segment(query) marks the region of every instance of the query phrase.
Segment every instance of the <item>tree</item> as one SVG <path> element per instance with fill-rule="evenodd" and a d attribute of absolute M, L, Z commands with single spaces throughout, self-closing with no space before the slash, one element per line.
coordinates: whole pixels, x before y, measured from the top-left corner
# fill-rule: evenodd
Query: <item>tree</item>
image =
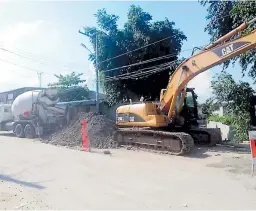
<path fill-rule="evenodd" d="M 78 100 L 82 100 L 87 99 L 89 89 L 88 88 L 86 85 L 82 86 L 79 86 L 79 84 L 83 83 L 87 80 L 82 80 L 81 77 L 84 74 L 80 73 L 77 73 L 73 72 L 70 74 L 65 75 L 59 74 L 60 75 L 55 74 L 55 76 L 58 80 L 58 82 L 48 84 L 49 87 L 56 88 L 58 89 L 58 96 L 61 102 L 65 102 Z"/>
<path fill-rule="evenodd" d="M 53 83 L 49 83 L 48 86 L 53 87 L 57 87 L 63 89 L 63 88 L 67 88 L 79 85 L 80 84 L 85 82 L 87 80 L 82 80 L 80 77 L 84 74 L 82 73 L 77 73 L 73 72 L 70 74 L 65 75 L 59 74 L 60 75 L 55 74 L 54 76 L 58 79 L 58 82 Z"/>
<path fill-rule="evenodd" d="M 209 21 L 205 29 L 211 37 L 211 42 L 219 38 L 238 26 L 245 21 L 251 20 L 256 17 L 256 1 L 209 1 L 205 0 L 200 2 L 202 5 L 207 6 L 207 10 L 208 14 L 206 18 Z M 255 49 L 254 49 L 240 55 L 224 63 L 223 68 L 227 68 L 232 62 L 233 66 L 236 61 L 240 64 L 241 68 L 242 66 L 242 70 L 243 76 L 248 69 L 248 76 L 254 79 L 256 78 L 256 58 Z M 246 34 L 254 29 L 255 29 L 256 23 L 254 23 L 246 30 L 241 34 Z"/>
<path fill-rule="evenodd" d="M 152 22 L 152 16 L 148 13 L 143 11 L 141 7 L 133 5 L 130 6 L 127 16 L 127 21 L 120 30 L 117 26 L 118 16 L 112 14 L 108 14 L 105 9 L 98 10 L 95 16 L 97 20 L 97 27 L 84 27 L 84 32 L 89 38 L 95 49 L 96 38 L 95 34 L 97 33 L 98 45 L 98 67 L 100 72 L 104 73 L 104 85 L 110 104 L 127 101 L 131 98 L 133 100 L 137 100 L 143 95 L 145 99 L 152 100 L 159 96 L 161 89 L 166 87 L 169 79 L 169 71 L 173 72 L 173 69 L 160 72 L 156 74 L 148 76 L 144 78 L 139 77 L 135 80 L 131 80 L 128 76 L 126 80 L 117 80 L 113 81 L 105 80 L 109 77 L 119 76 L 122 74 L 126 74 L 130 77 L 136 71 L 141 70 L 142 73 L 146 71 L 141 69 L 150 68 L 176 60 L 181 49 L 183 41 L 187 39 L 181 30 L 175 28 L 175 23 L 170 21 L 166 18 L 165 20 Z M 167 58 L 140 65 L 117 69 L 110 71 L 107 70 L 139 62 L 170 54 L 172 54 Z M 163 41 L 119 57 L 115 59 L 107 60 L 109 59 L 157 41 L 162 39 L 165 39 Z M 90 54 L 89 59 L 95 63 L 95 54 Z M 171 36 L 168 40 L 164 38 Z M 108 62 L 101 62 L 105 60 Z"/>
<path fill-rule="evenodd" d="M 211 84 L 213 91 L 214 98 L 222 106 L 225 102 L 226 115 L 222 118 L 216 118 L 219 120 L 224 121 L 223 123 L 231 122 L 231 126 L 233 126 L 236 131 L 236 136 L 237 140 L 247 140 L 248 136 L 247 134 L 250 118 L 250 101 L 254 93 L 254 91 L 251 87 L 249 83 L 241 81 L 237 82 L 233 79 L 231 75 L 225 72 L 221 72 L 223 73 L 216 75 L 212 81 L 211 80 Z M 210 120 L 216 119 L 211 117 Z"/>
<path fill-rule="evenodd" d="M 250 108 L 250 100 L 253 95 L 254 92 L 249 83 L 241 81 L 237 82 L 233 79 L 231 75 L 226 72 L 222 72 L 221 74 L 217 74 L 211 82 L 211 86 L 216 100 L 221 103 L 225 103 L 229 113 L 233 114 L 240 115 L 241 111 L 243 113 L 248 113 Z"/>
<path fill-rule="evenodd" d="M 206 101 L 200 105 L 202 109 L 202 113 L 205 114 L 208 118 L 214 111 L 218 110 L 219 106 L 218 102 L 216 101 L 212 98 L 208 98 L 207 100 L 206 98 Z"/>

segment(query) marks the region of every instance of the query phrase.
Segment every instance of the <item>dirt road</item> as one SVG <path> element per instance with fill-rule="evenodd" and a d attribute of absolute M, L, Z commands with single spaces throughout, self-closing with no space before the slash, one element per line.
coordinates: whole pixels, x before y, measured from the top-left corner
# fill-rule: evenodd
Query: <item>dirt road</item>
<path fill-rule="evenodd" d="M 111 150 L 112 155 L 106 155 L 99 153 L 88 153 L 40 143 L 41 142 L 25 139 L 18 139 L 14 137 L 0 135 L 0 209 L 256 209 L 256 177 L 250 178 L 250 154 L 230 152 L 230 149 L 218 147 L 212 149 L 218 152 L 210 152 L 202 149 L 190 157 L 173 157 L 165 155 L 158 155 L 146 152 L 129 151 L 125 149 Z"/>

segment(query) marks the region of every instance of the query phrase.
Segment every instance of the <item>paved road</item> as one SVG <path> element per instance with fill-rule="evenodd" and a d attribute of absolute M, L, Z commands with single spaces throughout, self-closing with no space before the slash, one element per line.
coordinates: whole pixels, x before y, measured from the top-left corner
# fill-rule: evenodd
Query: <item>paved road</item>
<path fill-rule="evenodd" d="M 118 150 L 111 150 L 112 156 L 98 153 L 88 153 L 40 143 L 36 141 L 0 135 L 0 209 L 256 209 L 256 178 L 251 178 L 249 174 L 250 162 L 248 155 L 224 152 L 208 152 L 191 157 L 174 157 L 143 152 L 129 151 L 124 149 Z"/>

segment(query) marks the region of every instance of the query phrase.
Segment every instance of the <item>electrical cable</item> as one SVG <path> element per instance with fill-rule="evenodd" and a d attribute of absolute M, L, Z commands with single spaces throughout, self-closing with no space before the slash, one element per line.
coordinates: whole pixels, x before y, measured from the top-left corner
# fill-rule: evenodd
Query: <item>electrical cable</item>
<path fill-rule="evenodd" d="M 111 58 L 104 60 L 100 62 L 97 63 L 99 64 L 115 59 L 128 54 L 139 50 L 155 44 L 163 41 L 168 39 L 172 37 L 173 36 L 169 36 L 165 38 L 160 40 L 146 45 L 141 47 L 127 52 Z"/>
<path fill-rule="evenodd" d="M 48 63 L 44 61 L 41 61 L 37 59 L 32 58 L 27 56 L 14 51 L 12 51 L 8 49 L 1 46 L 0 45 L 0 50 L 2 50 L 9 53 L 13 54 L 22 58 L 25 58 L 38 63 L 44 65 L 50 66 L 54 66 L 65 69 L 65 70 L 69 68 L 68 66 L 60 66 L 62 65 Z M 69 72 L 71 72 L 70 70 Z"/>
<path fill-rule="evenodd" d="M 6 62 L 6 63 L 14 65 L 25 69 L 39 73 L 49 74 L 52 75 L 51 73 L 41 71 L 28 67 L 17 64 L 4 59 L 1 59 L 0 57 L 0 61 Z"/>
<path fill-rule="evenodd" d="M 32 58 L 21 54 L 19 53 L 17 53 L 13 51 L 7 49 L 3 47 L 0 47 L 0 50 L 2 50 L 15 55 L 20 57 L 25 58 L 38 63 L 45 65 L 49 65 L 49 63 L 44 62 L 37 59 Z M 62 67 L 67 68 L 65 66 Z"/>
<path fill-rule="evenodd" d="M 161 66 L 170 64 L 170 62 L 167 62 L 167 63 L 159 65 L 157 65 L 141 69 L 139 69 L 139 70 L 126 73 L 111 77 L 109 76 L 105 76 L 108 78 L 120 77 L 130 75 L 137 72 L 142 72 L 142 71 L 151 69 L 157 67 L 161 67 Z"/>
<path fill-rule="evenodd" d="M 126 73 L 111 77 L 109 76 L 105 76 L 108 78 L 113 78 L 125 76 L 130 75 L 135 73 L 136 75 L 137 72 L 141 72 L 140 73 L 145 70 L 151 70 L 153 68 L 161 67 L 161 66 L 170 64 L 170 62 L 167 62 L 167 63 L 159 65 L 157 65 L 141 69 L 139 69 L 139 70 Z"/>
<path fill-rule="evenodd" d="M 101 72 L 109 72 L 115 70 L 124 68 L 131 67 L 139 65 L 145 64 L 156 61 L 164 59 L 167 59 L 174 56 L 177 56 L 177 54 L 170 54 L 163 56 L 154 58 L 152 59 L 147 60 L 140 62 L 134 63 L 132 64 L 119 67 L 110 69 L 103 71 Z"/>
<path fill-rule="evenodd" d="M 137 80 L 138 78 L 141 79 L 149 76 L 160 72 L 164 70 L 169 69 L 169 67 L 167 66 L 165 67 L 157 68 L 146 71 L 142 73 L 139 73 L 142 75 L 137 74 L 139 75 L 136 75 L 124 76 L 120 78 L 106 79 L 106 82 L 117 80 L 123 80 L 128 79 L 135 80 L 135 79 Z"/>
<path fill-rule="evenodd" d="M 17 50 L 13 51 L 15 50 L 11 51 L 15 53 L 18 54 L 22 55 L 20 56 L 28 57 L 32 59 L 37 60 L 41 62 L 45 62 L 45 63 L 49 62 L 60 63 L 60 62 L 55 61 L 46 57 L 40 56 L 37 55 L 32 53 L 26 52 L 17 48 L 14 48 Z M 0 44 L 0 47 L 7 49 L 6 48 L 4 45 Z M 58 66 L 62 66 L 64 65 L 60 65 Z M 12 50 L 8 50 L 10 51 Z"/>
<path fill-rule="evenodd" d="M 155 66 L 148 68 L 141 69 L 137 71 L 134 71 L 128 74 L 124 74 L 117 76 L 109 78 L 110 77 L 106 78 L 107 83 L 109 81 L 116 80 L 129 79 L 129 78 L 131 79 L 139 77 L 146 77 L 146 76 L 154 74 L 162 70 L 172 68 L 176 62 L 177 60 L 170 62 L 160 65 Z M 150 69 L 150 70 L 142 72 L 141 71 L 146 69 Z M 138 73 L 135 73 L 136 72 Z"/>
<path fill-rule="evenodd" d="M 127 52 L 116 56 L 111 58 L 109 58 L 100 62 L 97 63 L 99 64 L 115 59 L 128 54 L 142 49 L 155 44 L 163 41 L 168 39 L 172 37 L 173 36 L 169 36 L 167 37 L 152 43 L 146 45 L 130 51 L 127 51 Z M 215 20 L 215 21 L 222 18 L 229 16 L 231 15 L 226 15 L 224 16 L 223 16 Z"/>

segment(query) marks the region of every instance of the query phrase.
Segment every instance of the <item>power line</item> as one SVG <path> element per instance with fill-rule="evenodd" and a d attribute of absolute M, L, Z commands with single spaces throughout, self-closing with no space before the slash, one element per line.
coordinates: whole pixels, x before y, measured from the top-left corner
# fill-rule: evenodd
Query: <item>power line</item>
<path fill-rule="evenodd" d="M 141 79 L 149 76 L 160 72 L 164 70 L 169 69 L 169 67 L 168 66 L 164 66 L 166 67 L 157 68 L 146 71 L 142 73 L 138 73 L 137 75 L 132 75 L 124 76 L 116 78 L 111 79 L 107 79 L 106 82 L 117 80 L 133 79 L 137 79 L 139 78 Z"/>
<path fill-rule="evenodd" d="M 48 63 L 44 61 L 40 61 L 40 60 L 29 57 L 18 52 L 13 51 L 3 47 L 0 47 L 0 50 L 2 50 L 9 53 L 13 54 L 22 58 L 25 58 L 38 63 L 43 65 L 54 66 L 59 67 L 65 69 L 70 68 L 67 66 L 60 66 L 62 65 Z"/>
<path fill-rule="evenodd" d="M 24 56 L 24 57 L 40 61 L 40 62 L 44 62 L 48 60 L 49 61 L 54 62 L 56 63 L 56 61 L 50 59 L 45 57 L 39 56 L 35 54 L 27 52 L 24 51 L 17 48 L 15 48 L 16 50 L 16 52 L 9 50 L 7 51 L 15 52 L 13 53 L 18 54 Z M 1 43 L 0 45 L 1 47 L 6 49 L 7 50 Z M 60 62 L 57 62 L 57 64 L 58 63 Z M 61 66 L 63 65 L 58 65 Z"/>
<path fill-rule="evenodd" d="M 28 59 L 32 61 L 37 62 L 41 64 L 47 64 L 43 62 L 42 62 L 39 60 L 34 59 L 30 57 L 25 56 L 19 53 L 17 53 L 15 52 L 2 47 L 0 47 L 0 50 L 2 50 L 15 55 L 20 57 Z"/>
<path fill-rule="evenodd" d="M 167 37 L 162 39 L 158 41 L 151 43 L 139 48 L 135 49 L 119 55 L 108 59 L 104 60 L 100 62 L 97 63 L 99 64 L 115 59 L 125 55 L 139 50 L 155 44 L 163 41 L 168 39 L 172 37 L 173 36 L 169 36 Z M 216 21 L 223 18 L 230 16 L 231 16 L 230 14 L 228 15 L 226 15 L 211 21 L 210 22 Z"/>
<path fill-rule="evenodd" d="M 155 44 L 163 41 L 168 39 L 172 37 L 173 36 L 169 36 L 167 37 L 152 43 L 146 45 L 130 51 L 127 51 L 127 52 L 111 58 L 109 58 L 100 62 L 97 63 L 99 64 L 115 59 L 128 54 L 139 50 Z M 227 16 L 223 16 L 215 20 L 215 21 L 222 18 L 229 16 L 231 15 L 225 15 Z"/>
<path fill-rule="evenodd" d="M 144 70 L 152 70 L 153 68 L 157 68 L 162 67 L 168 65 L 169 65 L 173 62 L 167 62 L 167 63 L 159 65 L 157 65 L 141 69 L 140 69 L 136 71 L 131 72 L 118 75 L 117 76 L 109 77 L 107 78 L 119 78 L 125 76 L 130 76 L 132 73 L 133 75 L 136 74 L 145 73 L 146 71 Z"/>
<path fill-rule="evenodd" d="M 169 54 L 164 56 L 154 58 L 152 59 L 146 60 L 141 62 L 135 63 L 128 65 L 123 66 L 111 69 L 109 69 L 101 72 L 105 72 L 103 73 L 119 69 L 130 67 L 144 64 L 160 60 L 169 58 L 178 55 L 176 54 Z"/>
<path fill-rule="evenodd" d="M 137 70 L 137 71 L 130 72 L 122 74 L 115 76 L 109 77 L 111 76 L 107 76 L 105 77 L 109 79 L 112 78 L 118 78 L 122 76 L 132 75 L 130 74 L 133 73 L 140 72 L 145 70 L 149 70 L 157 66 L 152 66 L 154 67 L 149 67 Z"/>
<path fill-rule="evenodd" d="M 168 64 L 163 65 L 159 67 L 156 67 L 151 70 L 146 71 L 133 74 L 133 75 L 130 76 L 133 78 L 137 77 L 135 78 L 139 77 L 137 76 L 142 77 L 154 74 L 159 72 L 160 69 L 160 72 L 163 68 L 166 69 L 166 68 L 169 69 L 175 66 L 176 62 L 177 61 L 174 61 Z"/>
<path fill-rule="evenodd" d="M 174 66 L 175 62 L 176 61 L 172 62 L 169 64 L 154 68 L 150 70 L 146 71 L 133 74 L 129 77 L 133 78 L 142 77 L 146 77 L 146 76 L 154 74 L 159 72 L 160 71 L 165 70 L 166 68 L 168 69 Z"/>
<path fill-rule="evenodd" d="M 49 74 L 52 75 L 52 74 L 45 72 L 40 71 L 29 67 L 24 66 L 11 62 L 7 60 L 1 59 L 0 57 L 0 61 L 6 62 L 6 63 L 14 65 L 25 69 L 39 73 Z"/>
<path fill-rule="evenodd" d="M 156 70 L 153 72 L 151 72 L 145 75 L 139 76 L 141 80 L 142 79 L 146 77 L 150 76 L 154 74 L 156 74 L 165 70 L 169 69 L 169 67 L 162 67 L 164 68 L 160 68 Z M 135 77 L 137 78 L 132 77 L 131 79 L 137 79 L 138 76 Z"/>
<path fill-rule="evenodd" d="M 177 60 L 174 61 L 165 63 L 165 64 L 155 66 L 147 68 L 145 68 L 129 73 L 122 74 L 117 76 L 111 77 L 106 78 L 106 81 L 120 80 L 125 79 L 131 79 L 139 77 L 145 77 L 159 72 L 163 70 L 171 68 L 175 64 Z M 146 70 L 148 71 L 143 71 Z"/>
<path fill-rule="evenodd" d="M 145 64 L 151 62 L 157 61 L 163 59 L 169 58 L 173 56 L 177 56 L 176 52 L 175 54 L 168 54 L 164 56 L 158 57 L 151 59 L 136 63 L 132 64 L 119 67 L 110 69 L 103 71 L 101 72 L 107 72 L 115 70 L 124 68 L 129 67 L 135 66 L 138 65 Z M 192 49 L 188 49 L 181 51 L 180 52 L 180 53 L 188 51 L 191 51 L 195 48 L 190 48 Z M 204 44 L 203 46 L 199 46 L 199 48 L 206 46 Z"/>
<path fill-rule="evenodd" d="M 97 63 L 99 64 L 112 60 L 120 57 L 125 55 L 139 50 L 155 44 L 164 41 L 162 40 L 166 40 L 172 37 L 173 36 L 168 36 L 170 37 L 167 37 L 158 41 L 151 43 L 139 48 L 135 49 L 119 55 L 108 59 L 104 60 L 100 62 Z"/>

